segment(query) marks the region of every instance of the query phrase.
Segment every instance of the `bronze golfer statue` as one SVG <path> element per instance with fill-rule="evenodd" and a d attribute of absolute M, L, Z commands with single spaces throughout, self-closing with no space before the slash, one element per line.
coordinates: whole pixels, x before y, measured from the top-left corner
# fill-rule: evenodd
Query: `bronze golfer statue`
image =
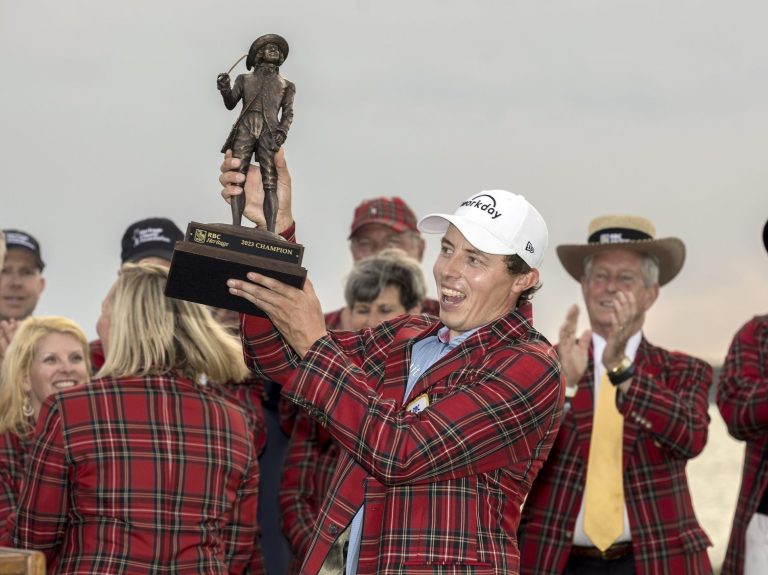
<path fill-rule="evenodd" d="M 268 231 L 274 233 L 278 206 L 277 199 L 277 177 L 274 162 L 274 155 L 285 141 L 293 118 L 293 102 L 296 86 L 279 74 L 279 67 L 287 57 L 289 49 L 287 41 L 278 34 L 267 34 L 256 39 L 251 46 L 246 61 L 246 68 L 252 72 L 238 75 L 231 86 L 228 73 L 218 74 L 217 85 L 227 109 L 233 109 L 241 99 L 243 107 L 222 149 L 222 153 L 231 148 L 233 156 L 242 160 L 240 170 L 246 176 L 251 159 L 255 154 L 261 173 L 264 192 L 263 208 Z M 246 197 L 242 194 L 231 199 L 233 225 L 240 225 Z"/>
<path fill-rule="evenodd" d="M 242 100 L 242 109 L 221 151 L 232 150 L 233 156 L 241 160 L 240 170 L 245 176 L 254 154 L 259 165 L 264 192 L 263 209 L 267 229 L 241 226 L 241 222 L 246 203 L 244 193 L 231 198 L 232 224 L 189 222 L 184 240 L 176 243 L 164 294 L 171 297 L 245 313 L 262 314 L 260 310 L 245 300 L 230 294 L 226 283 L 229 278 L 247 279 L 248 272 L 255 271 L 298 288 L 303 286 L 307 272 L 301 265 L 304 246 L 285 240 L 274 232 L 278 210 L 277 179 L 274 156 L 286 139 L 293 117 L 294 84 L 280 76 L 279 67 L 287 57 L 289 48 L 284 38 L 273 33 L 259 37 L 253 43 L 246 57 L 246 66 L 252 72 L 238 75 L 232 86 L 228 73 L 218 74 L 217 85 L 227 108 L 232 109 Z M 229 71 L 241 61 L 242 56 Z"/>

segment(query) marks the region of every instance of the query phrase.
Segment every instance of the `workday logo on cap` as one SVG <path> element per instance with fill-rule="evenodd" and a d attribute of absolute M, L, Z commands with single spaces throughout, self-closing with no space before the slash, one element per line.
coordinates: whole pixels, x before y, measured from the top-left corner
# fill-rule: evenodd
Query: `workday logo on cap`
<path fill-rule="evenodd" d="M 483 193 L 461 203 L 461 207 L 467 206 L 468 207 L 473 207 L 487 213 L 493 220 L 503 215 L 498 211 L 496 199 L 492 195 Z"/>
<path fill-rule="evenodd" d="M 534 269 L 540 266 L 548 244 L 548 232 L 546 224 L 538 211 L 524 197 L 505 190 L 487 190 L 473 196 L 462 202 L 453 214 L 431 214 L 419 221 L 419 229 L 426 233 L 444 233 L 451 224 L 477 249 L 486 253 L 504 255 L 516 254 Z"/>

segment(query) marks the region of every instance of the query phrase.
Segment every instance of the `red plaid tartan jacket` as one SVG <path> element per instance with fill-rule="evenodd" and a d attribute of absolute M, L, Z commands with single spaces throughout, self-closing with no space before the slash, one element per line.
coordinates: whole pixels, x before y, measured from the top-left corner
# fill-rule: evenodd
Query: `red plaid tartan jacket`
<path fill-rule="evenodd" d="M 243 315 L 242 330 L 246 359 L 259 376 L 282 380 L 284 393 L 318 420 L 342 446 L 338 464 L 320 512 L 301 573 L 317 573 L 333 541 L 348 525 L 361 504 L 366 503 L 358 570 L 359 575 L 470 573 L 504 575 L 518 572 L 518 552 L 515 536 L 524 499 L 551 446 L 559 424 L 563 395 L 559 366 L 554 350 L 521 313 L 513 312 L 480 329 L 424 373 L 404 403 L 403 399 L 413 342 L 436 333 L 442 324 L 426 316 L 406 316 L 357 333 L 333 332 L 317 341 L 301 362 L 266 319 Z M 403 406 L 425 393 L 431 405 L 417 414 L 406 411 Z"/>
<path fill-rule="evenodd" d="M 284 465 L 279 498 L 282 513 L 282 527 L 291 547 L 292 555 L 289 574 L 300 575 L 303 560 L 307 553 L 314 534 L 314 524 L 320 512 L 320 507 L 330 487 L 332 478 L 338 464 L 341 448 L 338 442 L 320 425 L 303 410 L 299 409 L 296 414 L 294 425 Z"/>
<path fill-rule="evenodd" d="M 283 511 L 282 520 L 283 531 L 289 541 L 292 551 L 292 559 L 288 571 L 293 575 L 300 575 L 303 559 L 306 555 L 314 532 L 314 524 L 336 468 L 341 448 L 337 441 L 316 421 L 300 408 L 297 412 L 289 444 L 281 482 L 280 505 Z M 341 310 L 325 314 L 326 329 L 331 330 L 340 330 Z M 429 314 L 437 317 L 440 305 L 434 300 L 426 300 L 432 303 Z"/>
<path fill-rule="evenodd" d="M 264 411 L 262 403 L 264 392 L 263 382 L 252 376 L 240 382 L 229 381 L 222 384 L 209 381 L 206 387 L 211 393 L 224 399 L 243 409 L 249 418 L 250 426 L 255 442 L 254 446 L 257 456 L 261 454 L 267 443 L 267 431 L 264 419 Z"/>
<path fill-rule="evenodd" d="M 27 479 L 22 483 L 15 526 L 11 539 L 14 546 L 42 550 L 46 556 L 50 574 L 262 573 L 260 551 L 254 540 L 257 530 L 258 463 L 246 413 L 188 379 L 167 375 L 100 380 L 55 394 L 44 402 L 35 432 L 37 439 L 30 456 Z"/>
<path fill-rule="evenodd" d="M 699 525 L 695 516 L 685 473 L 687 461 L 701 452 L 706 442 L 708 426 L 708 393 L 712 380 L 712 369 L 707 363 L 681 353 L 667 351 L 652 345 L 643 339 L 635 356 L 636 373 L 627 394 L 617 394 L 617 405 L 624 418 L 623 463 L 624 491 L 628 514 L 637 574 L 670 575 L 712 573 L 706 550 L 712 543 Z M 520 531 L 521 573 L 538 575 L 563 573 L 572 544 L 575 524 L 583 496 L 593 418 L 593 392 L 594 370 L 590 351 L 589 363 L 570 408 L 566 413 L 548 460 L 539 474 L 524 508 Z"/>
<path fill-rule="evenodd" d="M 289 570 L 290 575 L 300 575 L 303 559 L 306 555 L 314 532 L 314 524 L 338 462 L 340 447 L 337 441 L 321 426 L 303 410 L 297 409 L 283 469 L 279 499 L 282 515 L 282 530 L 289 542 L 292 554 Z M 325 323 L 328 330 L 340 330 L 341 310 L 325 313 Z M 281 402 L 286 400 L 281 395 Z"/>
<path fill-rule="evenodd" d="M 9 516 L 15 513 L 19 488 L 27 463 L 28 455 L 31 448 L 31 436 L 22 438 L 11 432 L 0 433 L 0 546 L 8 546 L 7 520 Z"/>
<path fill-rule="evenodd" d="M 768 448 L 768 315 L 755 317 L 743 326 L 734 338 L 720 374 L 717 398 L 717 404 L 732 436 L 747 443 L 740 491 L 727 552 L 722 571 L 723 575 L 742 573 L 744 568 L 745 537 L 746 527 L 757 509 L 763 494 L 768 486 L 768 460 L 765 455 Z"/>

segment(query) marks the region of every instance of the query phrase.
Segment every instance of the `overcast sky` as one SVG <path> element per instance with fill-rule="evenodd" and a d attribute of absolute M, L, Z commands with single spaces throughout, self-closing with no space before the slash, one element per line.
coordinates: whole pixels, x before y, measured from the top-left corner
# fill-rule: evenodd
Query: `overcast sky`
<path fill-rule="evenodd" d="M 578 286 L 561 268 L 553 248 L 558 244 L 585 242 L 589 219 L 605 213 L 634 213 L 652 219 L 660 237 L 679 236 L 689 249 L 686 264 L 678 279 L 663 289 L 645 327 L 652 342 L 721 362 L 734 331 L 752 315 L 767 312 L 768 259 L 759 236 L 768 215 L 768 4 L 764 0 L 722 1 L 452 1 L 446 0 L 214 2 L 192 1 L 0 0 L 0 191 L 0 226 L 28 230 L 42 243 L 48 286 L 36 313 L 69 315 L 92 336 L 99 307 L 119 267 L 120 238 L 128 223 L 147 216 L 168 216 L 184 229 L 189 221 L 228 222 L 230 212 L 218 195 L 219 149 L 237 113 L 225 110 L 214 82 L 261 33 L 282 33 L 290 43 L 290 55 L 280 72 L 296 84 L 295 119 L 285 147 L 294 182 L 294 207 L 300 241 L 306 246 L 304 263 L 327 309 L 341 305 L 344 277 L 351 263 L 346 239 L 354 207 L 365 197 L 400 194 L 420 214 L 453 210 L 462 199 L 483 189 L 504 188 L 525 195 L 542 212 L 550 228 L 550 247 L 542 271 L 544 287 L 535 299 L 536 326 L 553 341 L 568 306 L 581 301 Z M 429 236 L 425 265 L 429 278 L 439 239 Z"/>

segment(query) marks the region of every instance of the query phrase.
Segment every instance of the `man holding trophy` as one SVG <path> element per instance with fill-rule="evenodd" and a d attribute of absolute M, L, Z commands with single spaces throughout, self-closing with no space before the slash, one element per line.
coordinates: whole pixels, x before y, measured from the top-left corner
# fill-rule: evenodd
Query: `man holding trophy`
<path fill-rule="evenodd" d="M 405 315 L 361 332 L 326 332 L 322 310 L 309 280 L 299 289 L 257 272 L 227 282 L 231 294 L 253 304 L 268 316 L 241 315 L 242 338 L 247 362 L 257 376 L 281 383 L 283 395 L 318 420 L 343 447 L 337 468 L 314 528 L 315 533 L 301 573 L 390 574 L 408 572 L 450 573 L 457 569 L 498 575 L 518 572 L 517 530 L 521 506 L 550 449 L 559 426 L 563 393 L 555 350 L 532 326 L 530 299 L 539 282 L 539 269 L 548 240 L 546 224 L 534 207 L 522 197 L 499 189 L 473 195 L 450 214 L 433 214 L 420 221 L 420 231 L 445 234 L 433 271 L 440 296 L 440 319 Z M 343 535 L 350 537 L 345 570 L 329 571 L 325 563 L 330 550 Z M 284 202 L 279 205 L 280 230 L 290 240 L 295 228 L 290 213 L 290 186 L 282 186 Z M 232 170 L 221 175 L 225 200 L 241 194 L 242 176 Z M 249 197 L 247 218 L 261 219 L 259 208 Z"/>

